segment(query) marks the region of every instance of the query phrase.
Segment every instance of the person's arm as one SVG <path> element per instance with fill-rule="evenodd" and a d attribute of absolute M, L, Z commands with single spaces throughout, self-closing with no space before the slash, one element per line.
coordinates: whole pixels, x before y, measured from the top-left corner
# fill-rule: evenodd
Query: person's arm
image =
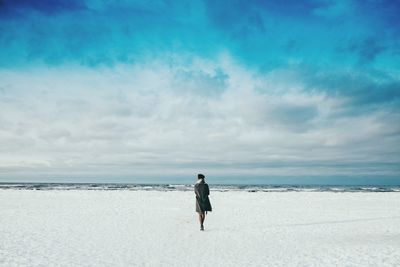
<path fill-rule="evenodd" d="M 208 196 L 210 192 L 209 191 L 209 187 L 207 183 L 206 186 L 206 195 Z"/>

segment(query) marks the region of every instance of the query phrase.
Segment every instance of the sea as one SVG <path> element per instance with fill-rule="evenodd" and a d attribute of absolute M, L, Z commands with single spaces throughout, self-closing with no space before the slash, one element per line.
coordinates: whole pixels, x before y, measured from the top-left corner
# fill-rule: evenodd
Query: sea
<path fill-rule="evenodd" d="M 150 191 L 193 191 L 194 184 L 144 184 L 122 183 L 12 183 L 0 182 L 0 190 L 111 190 Z M 275 184 L 271 185 L 261 184 L 260 185 L 254 184 L 255 185 L 248 184 L 244 185 L 238 184 L 209 184 L 210 188 L 210 191 L 221 191 L 219 192 L 234 191 L 261 192 L 334 192 L 338 193 L 347 192 L 400 192 L 400 186 L 376 186 L 354 185 L 279 185 Z"/>

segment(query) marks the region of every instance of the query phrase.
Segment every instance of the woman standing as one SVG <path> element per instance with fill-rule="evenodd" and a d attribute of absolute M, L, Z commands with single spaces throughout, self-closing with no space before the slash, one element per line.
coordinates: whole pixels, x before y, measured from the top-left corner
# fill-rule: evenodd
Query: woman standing
<path fill-rule="evenodd" d="M 200 229 L 202 231 L 204 231 L 204 222 L 207 211 L 212 211 L 212 209 L 210 201 L 208 196 L 209 194 L 209 188 L 208 184 L 204 182 L 205 176 L 202 174 L 198 174 L 198 179 L 194 187 L 194 191 L 196 196 L 196 213 L 197 211 L 199 215 Z"/>

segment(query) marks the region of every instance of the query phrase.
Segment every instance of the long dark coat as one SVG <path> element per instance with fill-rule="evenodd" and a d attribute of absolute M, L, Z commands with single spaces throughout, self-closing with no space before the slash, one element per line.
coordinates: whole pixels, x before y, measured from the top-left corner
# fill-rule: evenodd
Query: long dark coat
<path fill-rule="evenodd" d="M 209 188 L 208 184 L 204 182 L 203 178 L 200 182 L 196 183 L 194 187 L 194 191 L 196 196 L 196 212 L 201 212 L 212 211 L 212 209 L 210 201 L 208 195 L 209 197 Z"/>

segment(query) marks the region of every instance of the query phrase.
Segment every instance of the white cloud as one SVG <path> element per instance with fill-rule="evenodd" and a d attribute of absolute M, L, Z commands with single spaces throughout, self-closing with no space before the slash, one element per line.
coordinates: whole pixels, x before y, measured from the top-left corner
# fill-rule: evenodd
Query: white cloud
<path fill-rule="evenodd" d="M 323 90 L 305 88 L 292 72 L 284 70 L 263 75 L 244 68 L 226 55 L 215 61 L 208 61 L 196 58 L 188 62 L 177 57 L 171 62 L 154 61 L 135 65 L 122 65 L 106 68 L 90 69 L 78 66 L 0 71 L 0 177 L 21 172 L 47 172 L 69 176 L 73 173 L 92 175 L 110 173 L 117 175 L 193 174 L 199 169 L 217 174 L 266 175 L 331 175 L 398 174 L 398 169 L 381 164 L 396 163 L 394 156 L 399 154 L 399 127 L 391 124 L 400 118 L 398 113 L 388 113 L 383 109 L 356 116 L 337 113 L 348 104 L 345 98 L 328 94 Z"/>

